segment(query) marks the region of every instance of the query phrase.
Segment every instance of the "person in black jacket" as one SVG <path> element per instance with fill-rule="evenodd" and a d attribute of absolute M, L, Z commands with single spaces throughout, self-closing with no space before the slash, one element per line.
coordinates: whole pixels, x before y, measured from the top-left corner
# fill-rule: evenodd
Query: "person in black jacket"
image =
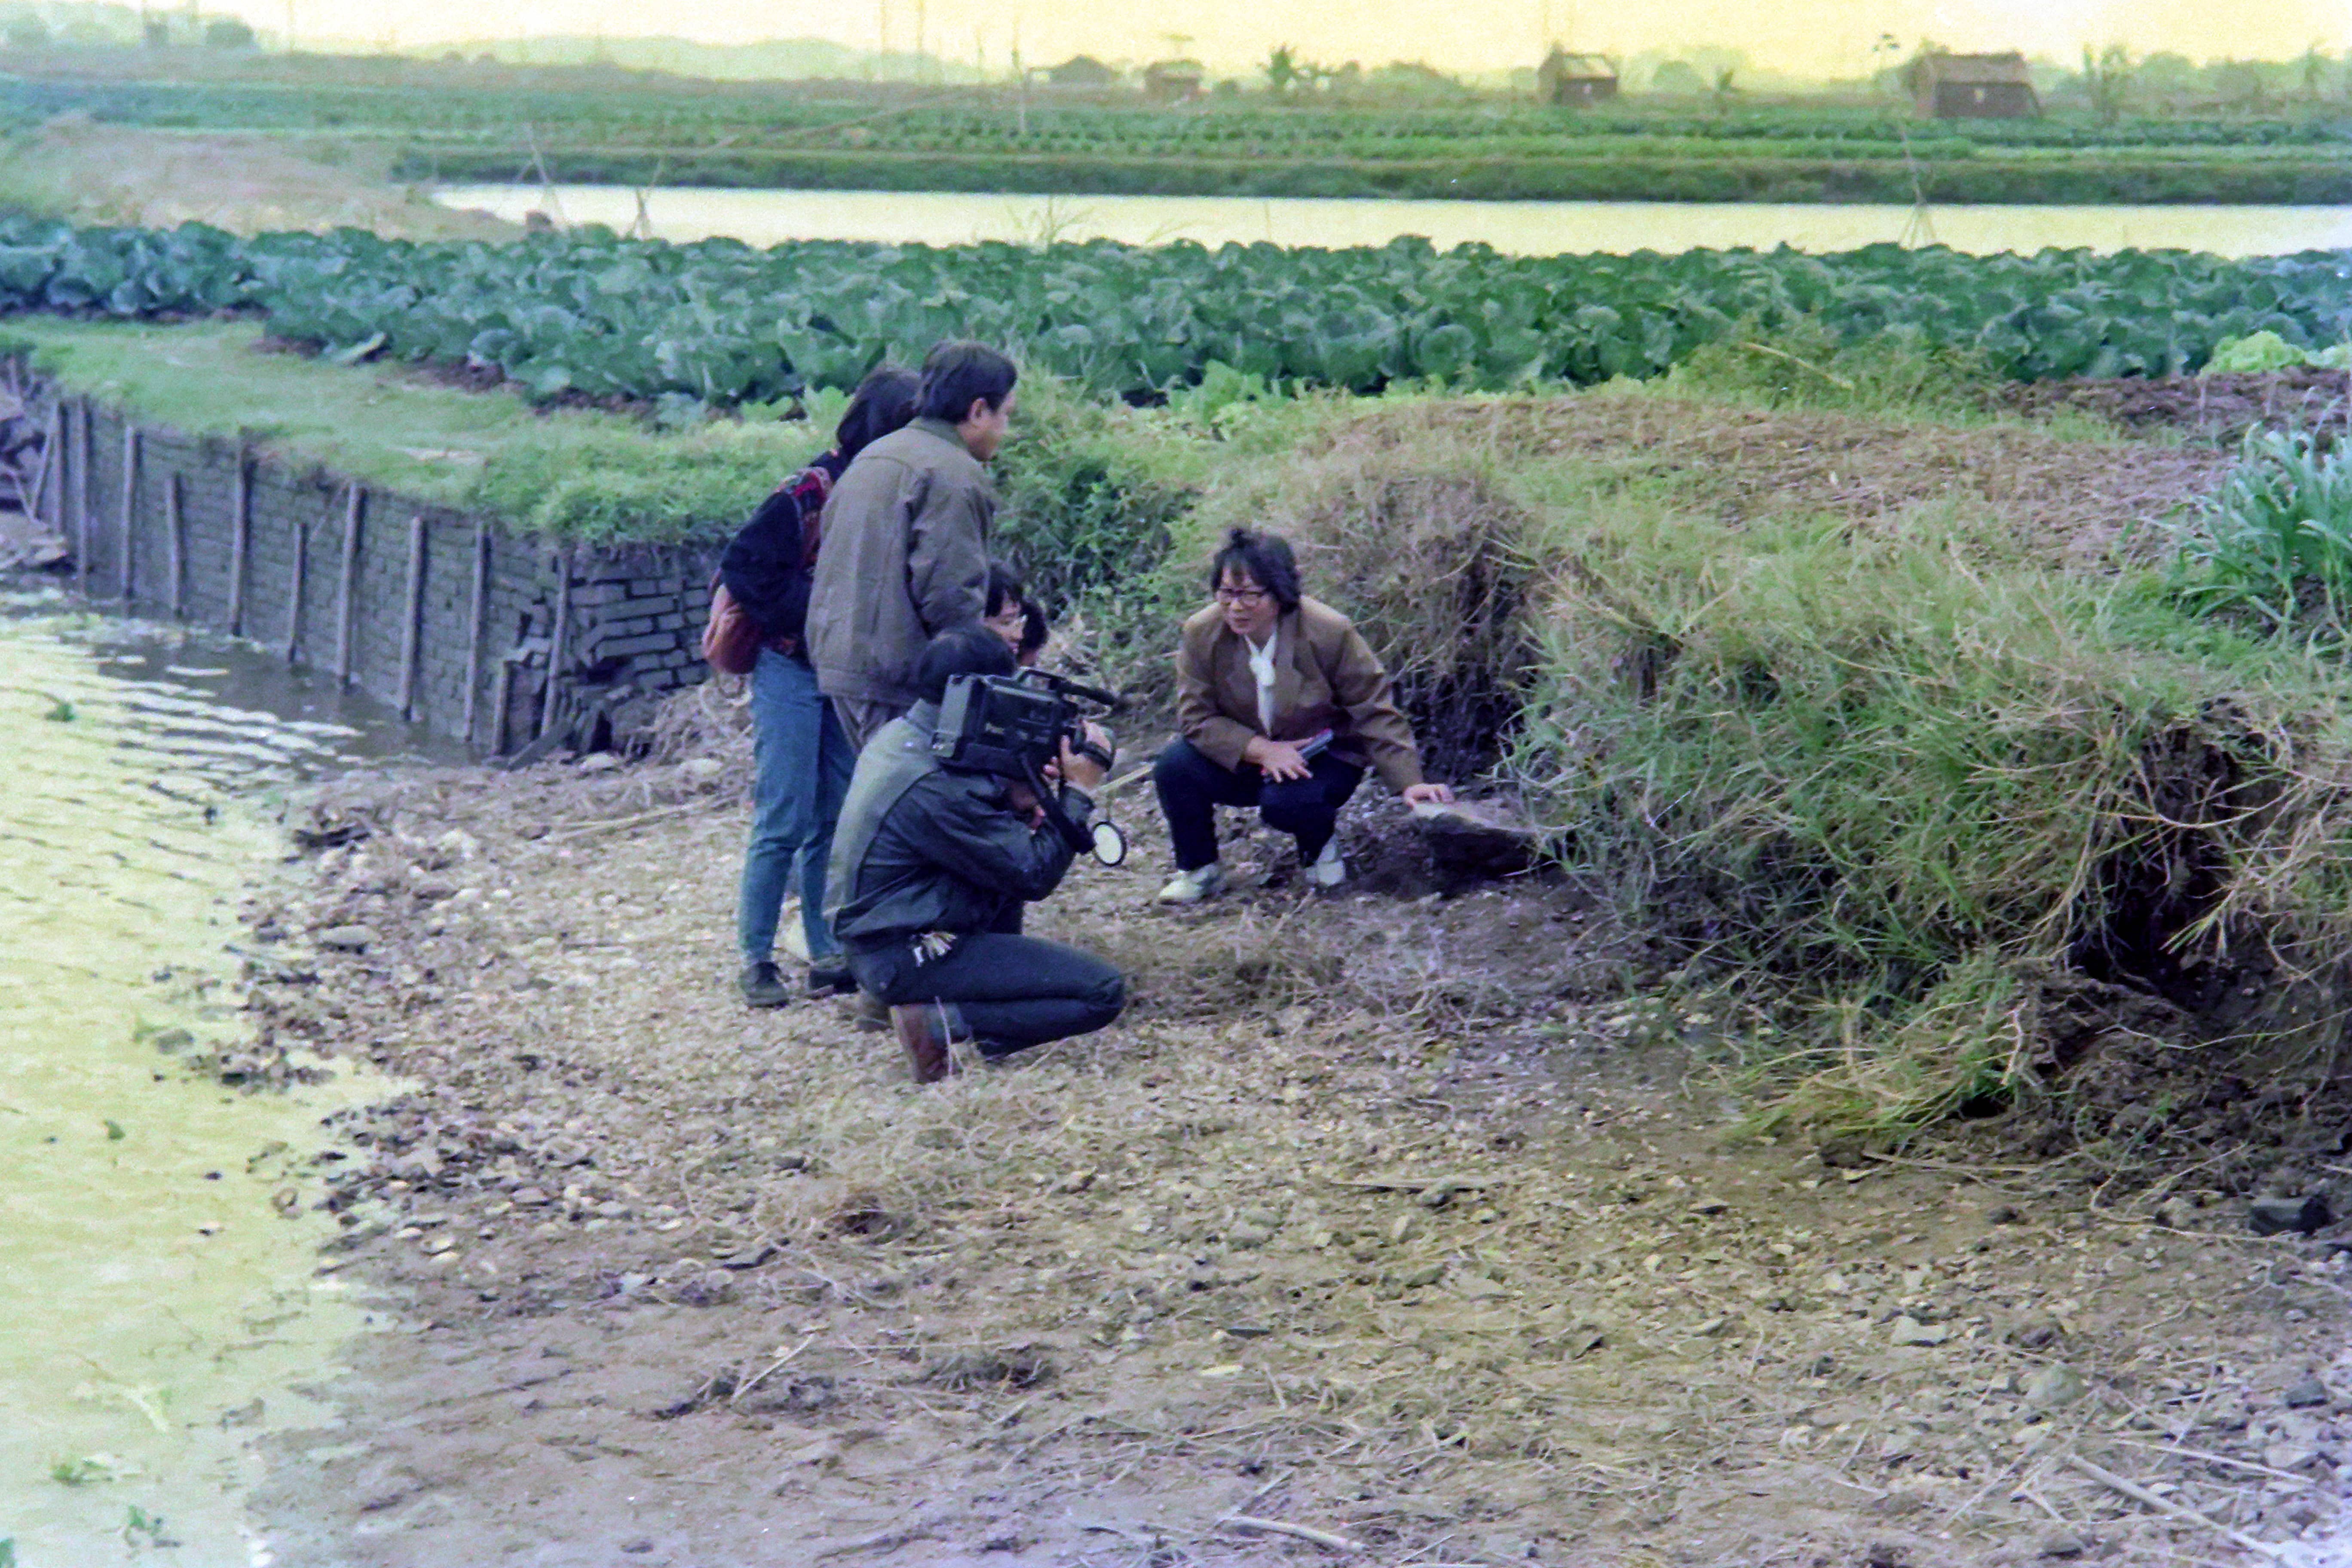
<path fill-rule="evenodd" d="M 811 994 L 831 994 L 855 987 L 821 914 L 834 826 L 856 758 L 831 703 L 820 694 L 806 654 L 804 620 L 823 509 L 834 483 L 866 445 L 905 426 L 912 416 L 919 379 L 908 370 L 875 371 L 856 390 L 837 428 L 835 447 L 782 485 L 730 544 L 719 567 L 728 593 L 761 628 L 763 644 L 749 680 L 755 742 L 754 816 L 739 892 L 738 933 L 743 964 L 740 984 L 745 1002 L 754 1007 L 782 1006 L 792 996 L 772 958 L 787 886 L 798 881 Z"/>
<path fill-rule="evenodd" d="M 827 913 L 859 986 L 886 1005 L 917 1081 L 931 1082 L 950 1071 L 951 1043 L 968 1039 L 990 1058 L 1097 1029 L 1115 1020 L 1125 1005 L 1125 977 L 1111 964 L 1072 948 L 1019 934 L 1024 905 L 1052 894 L 1072 864 L 1074 851 L 1045 817 L 1025 783 L 943 767 L 931 750 L 940 701 L 958 675 L 1013 675 L 1015 657 L 999 634 L 975 621 L 940 633 L 926 645 L 913 676 L 921 698 L 906 715 L 885 725 L 864 748 L 835 832 Z M 1082 826 L 1094 813 L 1087 790 L 1100 786 L 1103 766 L 1065 747 L 1059 761 L 1066 810 Z"/>

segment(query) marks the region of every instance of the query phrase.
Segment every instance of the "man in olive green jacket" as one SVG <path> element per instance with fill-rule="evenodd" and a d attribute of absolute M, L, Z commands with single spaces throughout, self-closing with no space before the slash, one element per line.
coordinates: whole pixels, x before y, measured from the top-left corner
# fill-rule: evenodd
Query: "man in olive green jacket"
<path fill-rule="evenodd" d="M 835 486 L 825 510 L 806 620 L 808 650 L 821 692 L 831 699 L 854 746 L 860 748 L 887 722 L 905 713 L 921 695 L 912 683 L 915 662 L 934 634 L 984 615 L 989 568 L 987 542 L 997 499 L 983 465 L 999 450 L 1013 410 L 1016 368 L 1000 353 L 977 343 L 949 342 L 936 346 L 926 358 L 914 422 L 865 447 Z"/>

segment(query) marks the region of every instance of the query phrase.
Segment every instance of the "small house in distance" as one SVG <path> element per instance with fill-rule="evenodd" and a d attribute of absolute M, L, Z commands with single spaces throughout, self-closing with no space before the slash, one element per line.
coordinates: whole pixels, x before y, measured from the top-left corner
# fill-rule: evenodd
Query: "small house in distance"
<path fill-rule="evenodd" d="M 1910 84 L 1918 115 L 1931 119 L 2032 118 L 2041 115 L 2041 106 L 2022 54 L 2014 51 L 2000 54 L 1970 55 L 1936 53 L 1923 56 L 1910 67 Z"/>
<path fill-rule="evenodd" d="M 1619 78 L 1614 67 L 1602 57 L 1573 54 L 1554 47 L 1538 70 L 1538 94 L 1539 101 L 1555 106 L 1580 107 L 1615 100 L 1619 94 Z"/>
<path fill-rule="evenodd" d="M 1119 74 L 1110 67 L 1091 57 L 1080 55 L 1062 64 L 1045 68 L 1043 74 L 1047 84 L 1054 87 L 1087 89 L 1103 89 L 1117 86 Z"/>
<path fill-rule="evenodd" d="M 1202 96 L 1206 72 L 1199 62 L 1184 59 L 1159 61 L 1147 67 L 1142 73 L 1142 87 L 1145 97 L 1151 101 L 1169 103 L 1188 101 Z"/>

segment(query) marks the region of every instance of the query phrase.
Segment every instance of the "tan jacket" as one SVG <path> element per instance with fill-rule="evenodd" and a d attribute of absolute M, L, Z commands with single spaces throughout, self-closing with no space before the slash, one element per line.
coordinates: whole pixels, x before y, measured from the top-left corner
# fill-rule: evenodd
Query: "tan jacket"
<path fill-rule="evenodd" d="M 1328 728 L 1334 733 L 1330 752 L 1340 759 L 1372 767 L 1395 793 L 1423 782 L 1421 762 L 1410 724 L 1395 705 L 1387 671 L 1345 616 L 1310 597 L 1303 597 L 1297 610 L 1283 615 L 1277 622 L 1272 740 L 1296 742 Z M 1230 770 L 1240 765 L 1246 742 L 1258 734 L 1257 688 L 1244 641 L 1225 627 L 1221 610 L 1213 604 L 1184 622 L 1178 658 L 1179 721 L 1183 737 L 1215 763 Z"/>
<path fill-rule="evenodd" d="M 808 653 L 822 692 L 830 697 L 909 706 L 920 696 L 912 686 L 913 667 L 930 636 L 950 626 L 982 616 L 988 574 L 987 540 L 997 501 L 983 466 L 968 451 L 951 426 L 924 418 L 872 443 L 858 455 L 835 486 L 826 504 L 806 620 Z"/>

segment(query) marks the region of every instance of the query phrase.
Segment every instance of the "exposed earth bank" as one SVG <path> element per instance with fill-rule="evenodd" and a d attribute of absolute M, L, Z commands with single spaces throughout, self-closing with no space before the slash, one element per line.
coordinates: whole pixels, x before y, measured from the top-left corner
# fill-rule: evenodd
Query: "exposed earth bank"
<path fill-rule="evenodd" d="M 1931 1565 L 2246 1561 L 2330 1562 L 2352 1391 L 2342 1256 L 2322 1239 L 2252 1235 L 2244 1205 L 2185 1163 L 2152 1192 L 2079 1155 L 2027 1158 L 2001 1118 L 1906 1151 L 1740 1135 L 1744 1105 L 1711 1063 L 1761 1024 L 1557 887 L 1533 879 L 1453 896 L 1305 895 L 1268 840 L 1233 846 L 1245 891 L 1196 913 L 1155 910 L 1156 843 L 1115 871 L 1083 866 L 1032 928 L 1107 952 L 1132 973 L 1134 1008 L 1101 1036 L 917 1089 L 890 1044 L 829 1003 L 752 1015 L 730 993 L 731 901 L 744 814 L 730 761 L 704 758 L 348 779 L 295 824 L 307 852 L 254 908 L 256 1050 L 198 1068 L 261 1089 L 320 1053 L 373 1059 L 412 1087 L 333 1131 L 317 1193 L 346 1226 L 320 1266 L 366 1282 L 403 1326 L 352 1346 L 341 1427 L 283 1444 L 257 1512 L 279 1568 L 317 1565 L 1276 1563 Z"/>

